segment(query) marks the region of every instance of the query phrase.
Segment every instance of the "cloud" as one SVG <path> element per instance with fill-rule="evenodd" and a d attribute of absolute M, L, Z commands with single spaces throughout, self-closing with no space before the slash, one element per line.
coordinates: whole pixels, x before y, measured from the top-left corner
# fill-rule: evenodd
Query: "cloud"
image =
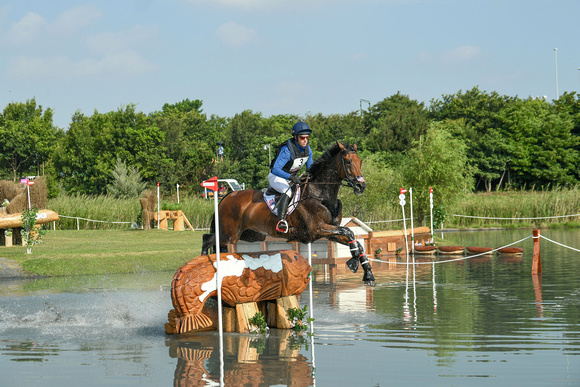
<path fill-rule="evenodd" d="M 87 46 L 91 51 L 101 53 L 122 51 L 139 46 L 146 46 L 151 44 L 151 39 L 155 37 L 155 31 L 141 26 L 136 26 L 129 30 L 114 32 L 108 32 L 97 34 L 90 36 L 85 39 Z"/>
<path fill-rule="evenodd" d="M 334 7 L 338 0 L 294 0 L 290 1 L 286 0 L 183 0 L 189 3 L 196 5 L 207 5 L 213 7 L 218 7 L 230 9 L 261 12 L 276 11 L 299 11 L 308 9 L 319 8 L 325 5 L 328 5 Z"/>
<path fill-rule="evenodd" d="M 367 59 L 368 55 L 365 53 L 358 53 L 353 55 L 352 55 L 351 59 L 356 62 Z"/>
<path fill-rule="evenodd" d="M 93 23 L 93 21 L 103 15 L 94 6 L 80 6 L 68 10 L 63 13 L 53 21 L 49 22 L 36 12 L 29 12 L 20 20 L 12 24 L 6 33 L 1 37 L 3 41 L 15 46 L 41 42 L 53 39 L 57 36 L 68 35 L 72 34 L 84 27 Z"/>
<path fill-rule="evenodd" d="M 444 63 L 450 64 L 460 62 L 464 62 L 469 61 L 479 56 L 480 52 L 480 48 L 475 46 L 460 46 L 456 48 L 443 53 L 442 59 Z"/>
<path fill-rule="evenodd" d="M 39 14 L 31 12 L 12 25 L 2 38 L 3 42 L 11 44 L 6 51 L 11 59 L 6 68 L 6 74 L 15 79 L 59 79 L 101 76 L 112 78 L 136 75 L 154 71 L 158 68 L 138 53 L 138 48 L 149 50 L 148 44 L 155 36 L 157 31 L 140 26 L 136 26 L 128 30 L 116 32 L 106 32 L 87 36 L 82 29 L 101 17 L 102 13 L 95 6 L 80 6 L 65 11 L 49 23 Z"/>
<path fill-rule="evenodd" d="M 445 51 L 435 55 L 425 51 L 418 53 L 418 59 L 423 62 L 430 63 L 437 63 L 446 65 L 450 65 L 468 62 L 479 57 L 481 52 L 480 47 L 467 45 L 459 46 L 451 50 Z"/>
<path fill-rule="evenodd" d="M 216 33 L 217 37 L 221 40 L 227 45 L 231 47 L 240 47 L 247 44 L 254 42 L 258 40 L 258 34 L 256 30 L 251 28 L 246 27 L 238 24 L 232 21 L 231 21 L 224 24 L 217 28 Z"/>
<path fill-rule="evenodd" d="M 85 6 L 79 6 L 66 11 L 59 16 L 55 22 L 51 24 L 51 29 L 63 33 L 71 33 L 79 30 L 84 27 L 92 24 L 97 19 L 104 15 L 95 7 L 90 5 Z"/>
<path fill-rule="evenodd" d="M 103 76 L 111 78 L 118 78 L 137 75 L 151 72 L 157 70 L 157 66 L 143 58 L 137 53 L 131 50 L 127 51 L 106 54 L 98 58 L 89 58 L 78 61 L 72 60 L 69 56 L 63 55 L 58 55 L 46 57 L 19 56 L 11 60 L 6 71 L 9 78 L 26 80 L 33 79 L 58 80 L 71 78 L 92 77 Z"/>
<path fill-rule="evenodd" d="M 48 24 L 38 13 L 33 12 L 29 12 L 20 20 L 12 25 L 4 36 L 3 40 L 14 45 L 20 45 L 34 40 L 45 29 Z"/>

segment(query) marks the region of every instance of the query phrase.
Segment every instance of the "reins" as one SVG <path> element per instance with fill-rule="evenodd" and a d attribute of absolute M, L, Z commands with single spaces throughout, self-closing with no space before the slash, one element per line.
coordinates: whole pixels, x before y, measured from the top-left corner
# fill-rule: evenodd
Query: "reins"
<path fill-rule="evenodd" d="M 340 158 L 345 177 L 339 181 L 333 182 L 321 182 L 309 181 L 311 176 L 309 174 L 304 181 L 296 184 L 295 183 L 294 187 L 305 187 L 309 184 L 320 185 L 339 185 L 345 187 L 353 187 L 355 183 L 353 181 L 347 173 L 345 163 L 344 156 L 353 153 L 358 153 L 354 151 L 348 151 Z M 298 203 L 308 199 L 315 199 L 321 201 L 324 199 L 318 197 L 309 195 L 305 197 L 301 197 Z M 334 169 L 334 174 L 340 178 L 338 169 Z M 338 154 L 341 155 L 342 151 Z"/>

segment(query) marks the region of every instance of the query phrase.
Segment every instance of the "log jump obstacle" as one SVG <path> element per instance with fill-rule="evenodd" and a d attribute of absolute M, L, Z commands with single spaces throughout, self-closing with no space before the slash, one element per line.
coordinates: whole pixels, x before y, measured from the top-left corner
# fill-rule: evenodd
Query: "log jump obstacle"
<path fill-rule="evenodd" d="M 0 245 L 8 247 L 18 245 L 22 245 L 23 241 L 21 236 L 22 222 L 22 213 L 16 213 L 8 214 L 1 212 L 0 215 Z M 59 219 L 58 213 L 47 209 L 42 209 L 38 211 L 35 228 L 40 228 L 40 225 L 56 221 Z M 12 235 L 10 236 L 5 235 L 5 230 L 12 229 Z"/>
<path fill-rule="evenodd" d="M 288 329 L 292 328 L 287 311 L 291 308 L 298 308 L 297 296 L 308 286 L 311 267 L 306 258 L 291 250 L 239 254 L 225 253 L 220 257 L 221 287 L 222 300 L 226 304 L 223 308 L 223 324 L 225 332 L 249 332 L 252 328 L 249 321 L 259 310 L 265 318 L 269 327 Z M 218 320 L 216 308 L 207 303 L 208 299 L 217 294 L 216 254 L 198 256 L 181 267 L 174 276 L 171 289 L 173 308 L 168 315 L 169 322 L 165 325 L 166 334 L 174 334 L 217 329 Z"/>

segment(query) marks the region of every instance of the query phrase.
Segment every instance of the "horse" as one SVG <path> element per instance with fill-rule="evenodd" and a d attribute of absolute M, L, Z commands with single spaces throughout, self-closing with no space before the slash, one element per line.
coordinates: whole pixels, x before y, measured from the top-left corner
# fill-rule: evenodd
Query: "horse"
<path fill-rule="evenodd" d="M 337 141 L 326 150 L 312 165 L 309 172 L 303 176 L 299 185 L 301 189 L 301 195 L 295 210 L 286 217 L 290 227 L 287 234 L 276 231 L 277 219 L 265 202 L 263 192 L 259 190 L 245 190 L 231 192 L 220 201 L 218 208 L 220 222 L 219 229 L 220 252 L 227 252 L 227 244 L 234 244 L 241 240 L 249 242 L 263 241 L 268 236 L 283 238 L 290 242 L 310 243 L 323 238 L 349 246 L 352 257 L 346 262 L 347 266 L 353 273 L 357 272 L 359 265 L 364 269 L 363 282 L 370 286 L 375 286 L 375 280 L 370 263 L 360 243 L 356 240 L 353 232 L 347 227 L 340 226 L 342 218 L 342 202 L 337 198 L 340 187 L 344 185 L 353 189 L 354 195 L 361 195 L 367 186 L 361 171 L 362 162 L 357 153 L 357 145 L 345 145 Z M 210 234 L 203 234 L 202 255 L 208 255 L 211 247 L 215 251 L 215 220 L 212 220 Z"/>

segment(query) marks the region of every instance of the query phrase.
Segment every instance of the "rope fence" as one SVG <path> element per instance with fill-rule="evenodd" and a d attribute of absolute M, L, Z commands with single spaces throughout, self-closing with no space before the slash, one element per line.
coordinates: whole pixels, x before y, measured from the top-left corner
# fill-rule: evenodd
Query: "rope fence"
<path fill-rule="evenodd" d="M 90 219 L 81 217 L 77 217 L 61 215 L 59 213 L 59 218 L 76 219 L 77 230 L 80 230 L 80 220 L 82 220 L 90 222 L 100 223 L 119 224 L 128 224 L 133 226 L 134 224 L 134 229 L 138 227 L 136 223 L 137 222 L 123 221 L 109 221 Z M 194 228 L 193 231 L 205 231 L 209 230 L 209 228 Z M 56 222 L 57 221 L 53 222 L 53 228 L 55 231 L 56 227 Z"/>
<path fill-rule="evenodd" d="M 511 218 L 503 217 L 492 217 L 476 216 L 456 214 L 450 214 L 450 216 L 465 218 L 494 220 L 530 220 L 553 219 L 573 217 L 580 217 L 580 214 L 576 214 L 545 217 L 515 217 Z M 80 219 L 89 222 L 115 224 L 125 224 L 132 225 L 137 223 L 129 221 L 110 221 L 90 219 L 82 217 L 68 216 L 59 214 L 59 218 L 76 219 L 77 230 L 80 230 Z M 401 222 L 405 219 L 401 219 L 383 220 L 365 221 L 366 224 L 380 224 Z M 210 228 L 194 228 L 194 231 L 206 231 Z M 415 216 L 415 220 L 422 220 Z M 54 229 L 56 229 L 56 225 L 54 224 Z"/>
<path fill-rule="evenodd" d="M 453 259 L 447 259 L 436 262 L 434 257 L 432 261 L 426 262 L 421 262 L 409 261 L 407 256 L 407 262 L 394 262 L 368 258 L 371 261 L 379 263 L 406 265 L 431 265 L 443 263 L 447 263 L 467 260 L 482 256 L 522 242 L 531 238 L 534 240 L 533 258 L 532 269 L 532 274 L 538 274 L 542 272 L 541 268 L 540 247 L 539 240 L 541 238 L 560 246 L 580 253 L 580 249 L 575 248 L 553 240 L 540 234 L 540 229 L 534 229 L 533 234 L 529 236 L 490 251 L 478 254 L 461 257 Z"/>
<path fill-rule="evenodd" d="M 432 265 L 433 263 L 437 264 L 442 263 L 446 263 L 459 261 L 471 259 L 485 255 L 490 253 L 488 252 L 483 253 L 461 257 L 453 259 L 447 259 L 442 261 L 422 262 L 396 262 L 386 261 L 368 258 L 370 259 L 368 260 L 380 263 L 395 264 L 408 265 L 406 264 L 413 265 L 421 265 L 425 264 Z M 520 243 L 528 239 L 532 238 L 532 235 L 524 238 L 506 245 L 497 248 L 492 250 L 492 252 Z"/>
<path fill-rule="evenodd" d="M 454 214 L 450 214 L 451 216 L 467 218 L 481 219 L 498 220 L 529 220 L 552 219 L 572 217 L 575 217 L 580 216 L 580 214 L 564 215 L 559 216 L 539 217 L 522 217 L 516 218 L 494 217 L 490 217 L 474 216 Z"/>
<path fill-rule="evenodd" d="M 550 239 L 542 235 L 538 236 L 557 245 L 567 248 L 571 250 L 573 250 L 577 252 L 580 252 L 580 249 L 572 248 L 574 247 L 568 246 Z"/>

